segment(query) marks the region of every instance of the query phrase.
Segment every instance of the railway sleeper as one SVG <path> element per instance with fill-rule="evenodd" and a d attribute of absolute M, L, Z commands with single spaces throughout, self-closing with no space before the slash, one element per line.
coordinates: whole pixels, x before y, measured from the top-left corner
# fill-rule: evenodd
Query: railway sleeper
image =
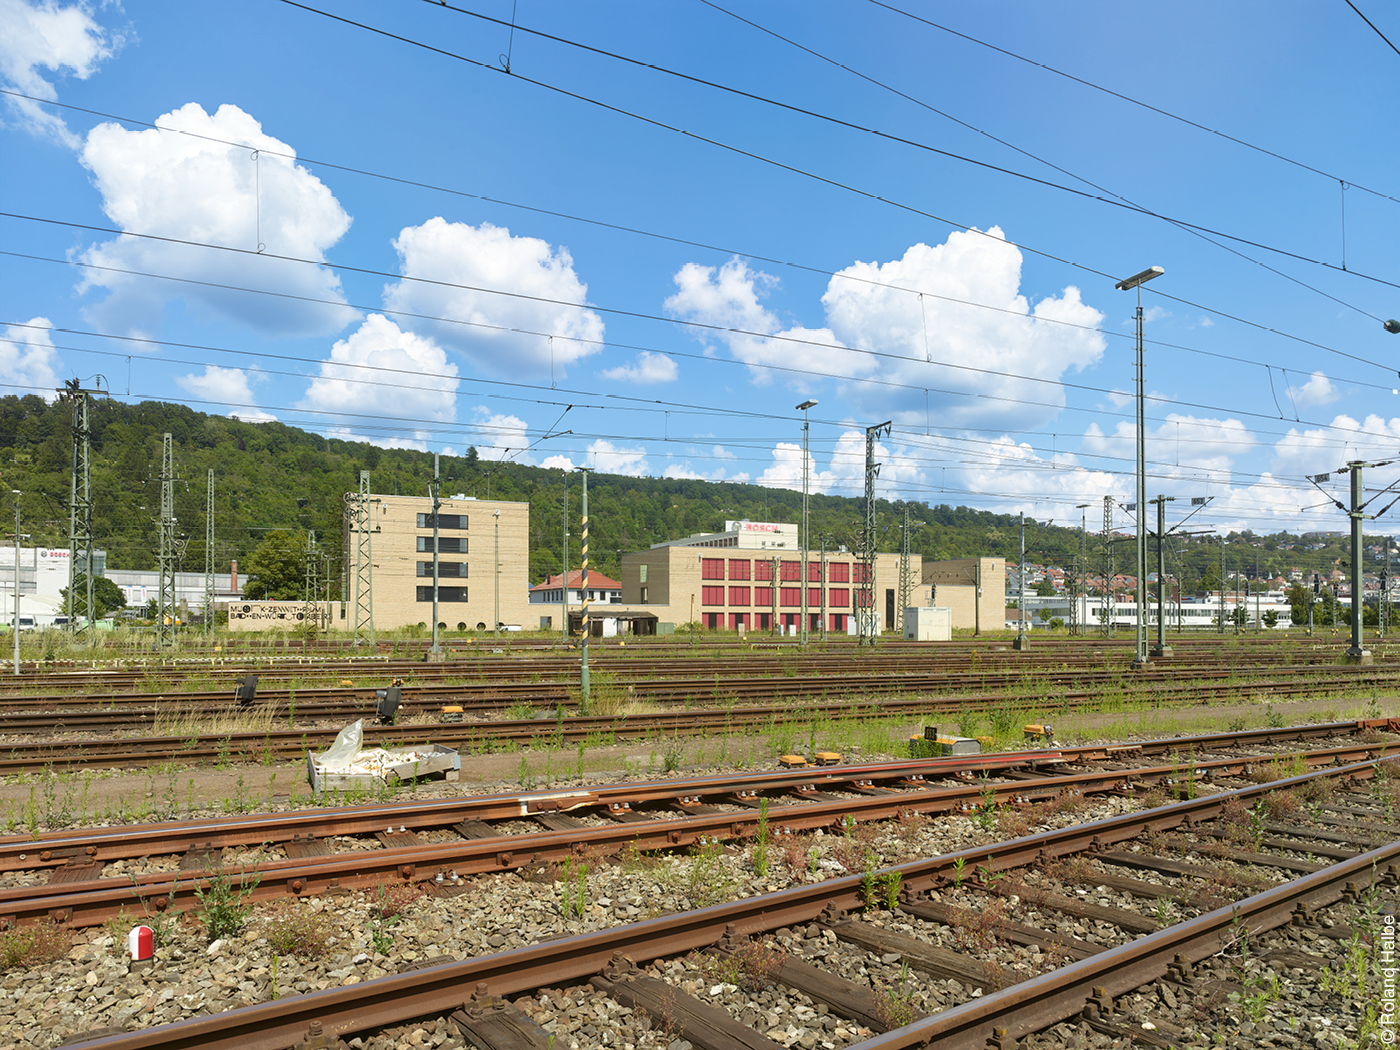
<path fill-rule="evenodd" d="M 642 974 L 626 956 L 615 955 L 604 972 L 591 980 L 590 984 L 635 1011 L 643 1011 L 652 1017 L 658 1025 L 685 1038 L 701 1050 L 780 1050 L 780 1045 L 732 1018 L 726 1011 L 702 1002 L 659 979 Z"/>
<path fill-rule="evenodd" d="M 839 977 L 800 959 L 784 956 L 776 970 L 764 975 L 830 1007 L 836 1013 L 877 1031 L 885 1031 L 889 1028 L 881 1002 L 871 987 Z M 732 958 L 743 953 L 750 942 L 749 938 L 739 934 L 734 926 L 730 924 L 723 938 L 709 952 L 717 956 Z"/>

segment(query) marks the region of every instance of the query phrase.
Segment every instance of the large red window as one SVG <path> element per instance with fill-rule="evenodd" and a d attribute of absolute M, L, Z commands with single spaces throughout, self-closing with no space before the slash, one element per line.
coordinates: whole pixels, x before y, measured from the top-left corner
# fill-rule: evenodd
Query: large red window
<path fill-rule="evenodd" d="M 782 587 L 780 590 L 780 605 L 786 607 L 793 607 L 800 606 L 801 602 L 801 587 Z"/>
<path fill-rule="evenodd" d="M 800 581 L 800 563 L 795 561 L 783 561 L 781 564 L 781 581 Z"/>
<path fill-rule="evenodd" d="M 770 587 L 755 587 L 753 590 L 753 597 L 754 605 L 771 607 L 773 599 L 773 589 Z"/>
<path fill-rule="evenodd" d="M 753 578 L 758 581 L 768 581 L 772 580 L 772 570 L 773 566 L 771 561 L 766 559 L 756 561 L 754 565 L 754 574 Z"/>
<path fill-rule="evenodd" d="M 829 581 L 833 583 L 846 583 L 850 581 L 850 563 L 844 562 L 833 562 L 828 565 L 829 571 Z"/>
<path fill-rule="evenodd" d="M 822 567 L 820 561 L 808 562 L 808 583 L 820 583 L 822 579 L 821 571 Z"/>
<path fill-rule="evenodd" d="M 711 580 L 720 580 L 724 579 L 724 559 L 716 558 L 702 558 L 702 579 Z"/>
<path fill-rule="evenodd" d="M 857 563 L 852 566 L 852 581 L 857 583 L 868 582 L 869 578 L 869 574 L 867 566 Z"/>
<path fill-rule="evenodd" d="M 724 605 L 725 593 L 725 588 L 722 586 L 703 586 L 701 598 L 703 605 Z"/>
<path fill-rule="evenodd" d="M 822 589 L 819 587 L 808 587 L 808 604 L 810 607 L 819 608 L 821 604 L 821 597 Z"/>
<path fill-rule="evenodd" d="M 847 606 L 849 601 L 849 590 L 846 588 L 837 588 L 833 587 L 828 590 L 828 606 L 843 608 Z"/>
<path fill-rule="evenodd" d="M 728 563 L 729 571 L 729 579 L 734 580 L 746 580 L 750 579 L 750 561 L 747 559 L 730 559 Z"/>
<path fill-rule="evenodd" d="M 748 606 L 750 603 L 750 587 L 746 586 L 731 586 L 729 589 L 729 606 Z"/>

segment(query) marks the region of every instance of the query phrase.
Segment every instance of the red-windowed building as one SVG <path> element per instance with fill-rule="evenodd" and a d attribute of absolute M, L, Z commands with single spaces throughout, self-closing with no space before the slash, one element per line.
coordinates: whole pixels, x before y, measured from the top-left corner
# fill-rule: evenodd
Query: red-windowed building
<path fill-rule="evenodd" d="M 676 623 L 695 621 L 714 630 L 773 632 L 780 627 L 785 632 L 800 626 L 805 585 L 809 633 L 855 634 L 854 616 L 861 600 L 862 565 L 857 555 L 844 549 L 800 551 L 797 526 L 789 524 L 730 521 L 722 533 L 698 534 L 622 557 L 622 602 L 639 608 L 665 606 Z M 875 557 L 872 594 L 878 629 L 895 629 L 901 622 L 897 605 L 899 554 L 881 553 Z"/>

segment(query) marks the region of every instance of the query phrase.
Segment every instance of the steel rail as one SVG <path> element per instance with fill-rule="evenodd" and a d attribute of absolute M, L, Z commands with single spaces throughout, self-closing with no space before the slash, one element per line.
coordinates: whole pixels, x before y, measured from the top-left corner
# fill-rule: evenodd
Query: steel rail
<path fill-rule="evenodd" d="M 721 687 L 764 692 L 778 686 L 792 688 L 816 678 L 832 678 L 844 687 L 876 675 L 926 688 L 955 688 L 1113 683 L 1125 688 L 1153 688 L 1181 682 L 1229 678 L 1245 672 L 1278 676 L 1282 680 L 1302 673 L 1351 681 L 1389 681 L 1398 676 L 1396 667 L 1357 667 L 1306 663 L 1213 666 L 1181 664 L 1129 674 L 1122 669 L 1096 666 L 939 669 L 908 661 L 824 662 L 818 659 L 798 667 L 771 667 L 767 661 L 722 664 L 697 660 L 671 671 L 638 661 L 616 666 L 604 664 L 599 674 L 626 672 L 632 694 L 662 700 L 703 687 L 711 692 Z M 418 670 L 405 669 L 399 677 L 414 678 L 402 687 L 404 704 L 450 701 L 487 707 L 511 702 L 534 692 L 553 696 L 572 687 L 578 670 L 567 665 L 549 669 L 527 666 L 470 675 L 424 675 Z M 157 691 L 96 691 L 86 685 L 81 697 L 60 691 L 35 695 L 31 678 L 25 694 L 2 696 L 9 701 L 1 723 L 15 713 L 49 709 L 155 708 L 161 705 L 184 704 L 204 709 L 214 705 L 228 707 L 234 677 L 231 672 L 229 689 L 179 690 L 179 679 L 172 680 L 171 688 Z M 281 705 L 295 694 L 302 706 L 328 705 L 362 700 L 393 677 L 386 673 L 358 686 L 279 684 L 261 675 L 259 689 L 262 704 Z M 338 677 L 333 668 L 318 672 L 329 678 Z"/>
<path fill-rule="evenodd" d="M 846 764 L 624 784 L 580 786 L 575 788 L 315 809 L 234 817 L 156 822 L 103 830 L 82 829 L 0 837 L 0 872 L 59 865 L 78 853 L 104 861 L 179 852 L 196 842 L 217 848 L 287 841 L 310 832 L 322 837 L 371 833 L 391 824 L 413 829 L 440 827 L 465 819 L 494 820 L 595 807 L 605 808 L 614 803 L 644 803 L 690 796 L 704 798 L 741 791 L 784 790 L 794 785 L 832 785 L 861 780 L 900 780 L 972 772 L 984 773 L 1057 762 L 1082 763 L 1174 752 L 1183 754 L 1303 741 L 1353 733 L 1379 724 L 1400 731 L 1400 726 L 1375 721 L 1337 722 L 1123 742 L 1115 745 L 1092 745 L 889 762 Z"/>
<path fill-rule="evenodd" d="M 469 998 L 468 988 L 502 996 L 585 979 L 601 971 L 617 954 L 639 962 L 714 945 L 730 927 L 740 934 L 760 933 L 853 910 L 861 905 L 863 875 L 853 875 L 730 903 L 462 961 L 453 961 L 401 974 L 138 1031 L 69 1044 L 71 1050 L 283 1050 L 309 1038 L 313 1021 L 324 1036 L 350 1038 L 357 1032 L 386 1027 L 457 1008 Z M 926 890 L 951 879 L 955 871 L 969 864 L 1000 870 L 1130 839 L 1149 829 L 1163 830 L 1218 814 L 1230 799 L 1248 800 L 1318 778 L 1370 779 L 1377 763 L 1369 761 L 1153 809 L 890 867 L 910 891 Z M 862 1050 L 892 1050 L 894 1045 L 921 1046 L 922 1034 L 903 1044 L 862 1043 Z M 909 1026 L 882 1037 L 911 1031 Z M 965 1040 L 957 1046 L 979 1045 Z"/>
<path fill-rule="evenodd" d="M 832 718 L 910 714 L 938 716 L 1005 703 L 1004 696 L 981 697 L 877 697 L 864 701 L 810 700 L 798 709 L 790 705 L 754 707 L 705 707 L 679 712 L 624 716 L 570 716 L 562 720 L 546 718 L 366 727 L 366 739 L 386 747 L 432 742 L 469 747 L 495 742 L 570 744 L 605 738 L 636 739 L 658 734 L 693 734 L 698 731 L 751 729 L 800 716 Z M 9 757 L 0 758 L 0 776 L 53 768 L 63 770 L 101 765 L 149 765 L 172 761 L 192 762 L 226 758 L 232 752 L 281 757 L 298 756 L 309 746 L 327 746 L 338 728 L 310 729 L 155 737 L 142 737 L 138 751 L 123 739 L 75 740 L 32 740 L 11 747 Z M 1051 698 L 1025 700 L 1036 707 L 1040 717 L 1076 709 L 1076 696 L 1086 701 L 1094 694 L 1062 691 Z M 1265 686 L 1223 687 L 1223 693 L 1256 691 Z M 1272 686 L 1274 695 L 1294 691 L 1288 684 Z M 1161 692 L 1152 695 L 1162 703 L 1171 699 Z M 1197 690 L 1190 694 L 1195 700 L 1205 691 Z"/>
<path fill-rule="evenodd" d="M 422 882 L 455 872 L 458 876 L 502 871 L 531 864 L 563 862 L 580 847 L 613 852 L 628 848 L 640 850 L 679 848 L 706 839 L 739 840 L 753 833 L 762 817 L 757 811 L 749 810 L 571 829 L 499 836 L 448 843 L 351 852 L 327 857 L 268 861 L 238 872 L 234 881 L 254 902 L 286 896 L 312 896 L 330 889 L 379 886 L 387 881 Z M 768 809 L 766 820 L 779 833 L 839 826 L 845 821 L 887 819 L 909 812 L 930 813 L 972 809 L 979 803 L 1016 804 L 1053 796 L 1065 791 L 1098 792 L 1129 789 L 1135 781 L 1163 781 L 1182 774 L 1180 765 L 1114 770 L 1009 783 L 930 788 L 833 801 L 813 801 Z M 102 879 L 0 890 L 0 924 L 18 925 L 51 919 L 75 926 L 101 924 L 137 902 L 162 912 L 173 907 L 182 892 L 190 899 L 211 884 L 214 872 L 154 872 L 114 887 Z M 1336 766 L 1337 761 L 1385 749 L 1380 744 L 1306 753 L 1309 766 Z M 1258 758 L 1242 757 L 1197 764 L 1196 774 L 1242 772 Z"/>
<path fill-rule="evenodd" d="M 1251 897 L 1031 979 L 850 1046 L 846 1050 L 904 1050 L 910 1048 L 953 1050 L 982 1046 L 996 1034 L 1004 1044 L 1079 1014 L 1099 988 L 1110 997 L 1121 995 L 1166 976 L 1172 965 L 1193 964 L 1220 952 L 1246 927 L 1252 936 L 1290 923 L 1298 905 L 1330 904 L 1343 897 L 1349 884 L 1372 880 L 1377 869 L 1393 885 L 1400 877 L 1400 840 Z"/>
<path fill-rule="evenodd" d="M 447 826 L 465 820 L 506 820 L 625 804 L 634 805 L 692 797 L 703 798 L 738 792 L 783 791 L 806 786 L 829 788 L 858 781 L 911 781 L 959 773 L 993 773 L 1067 760 L 1085 761 L 1094 753 L 1107 754 L 1107 749 L 1074 748 L 1066 752 L 1055 750 L 992 753 L 945 758 L 815 767 L 537 791 L 271 813 L 237 817 L 149 823 L 104 830 L 61 831 L 0 837 L 0 871 L 27 870 L 64 864 L 69 856 L 81 855 L 104 861 L 181 852 L 195 843 L 215 848 L 287 842 L 310 833 L 322 838 L 373 833 L 391 825 L 414 830 Z"/>

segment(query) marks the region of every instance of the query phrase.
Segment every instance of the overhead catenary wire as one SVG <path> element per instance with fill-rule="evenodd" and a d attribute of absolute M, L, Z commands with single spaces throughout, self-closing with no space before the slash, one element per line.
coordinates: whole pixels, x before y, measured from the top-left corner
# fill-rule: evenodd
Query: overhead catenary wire
<path fill-rule="evenodd" d="M 873 5 L 1040 69 L 1086 87 L 1241 146 L 1251 150 L 1333 181 L 1343 181 L 1341 177 L 1311 165 L 1154 105 L 1025 56 L 898 7 L 886 0 L 867 0 Z M 1363 191 L 1395 203 L 1400 203 L 1400 199 L 1386 192 L 1367 187 L 1348 179 L 1350 184 Z"/>
<path fill-rule="evenodd" d="M 266 252 L 259 253 L 244 249 L 81 224 L 4 212 L 0 216 L 106 233 L 124 232 L 126 236 L 140 237 L 157 241 L 315 266 L 329 265 L 346 271 L 463 290 L 475 291 L 576 309 L 585 309 L 639 319 L 779 342 L 845 351 L 874 358 L 919 363 L 1002 379 L 1038 383 L 1054 388 L 1112 395 L 1119 393 L 1116 389 L 1089 385 L 945 361 L 921 362 L 903 355 L 833 343 L 781 333 L 767 333 L 691 320 L 682 320 L 643 312 L 576 302 L 407 275 L 319 260 L 308 260 Z M 956 396 L 975 396 L 985 400 L 1013 402 L 1057 409 L 1066 407 L 1057 403 L 1029 402 L 983 391 L 959 391 L 932 387 L 926 383 L 897 383 L 876 377 L 836 375 L 778 365 L 767 364 L 773 370 L 806 374 L 878 386 L 916 390 L 938 389 L 940 393 Z M 259 289 L 254 289 L 101 266 L 70 259 L 44 259 L 55 264 L 97 269 L 194 284 L 322 303 L 329 301 Z M 1146 400 L 1215 412 L 1232 413 L 1264 419 L 1283 418 L 1246 410 L 1166 398 L 1151 393 Z M 355 306 L 345 303 L 333 303 L 340 308 L 394 313 L 377 307 Z M 755 367 L 754 363 L 738 359 L 723 362 Z M 678 352 L 657 349 L 656 352 L 679 356 Z M 0 255 L 11 255 L 34 258 L 16 253 L 0 251 Z M 442 317 L 450 323 L 475 324 Z M 705 358 L 701 355 L 687 355 L 711 361 L 724 359 Z M 516 332 L 520 330 L 511 328 L 502 330 Z M 336 362 L 335 367 L 347 367 Z"/>
<path fill-rule="evenodd" d="M 954 304 L 1023 318 L 1029 316 L 1024 311 L 961 299 L 933 291 L 878 281 L 867 277 L 719 245 L 470 192 L 298 154 L 260 148 L 263 154 L 403 185 L 466 198 L 624 233 L 776 265 L 835 279 L 927 297 Z M 1148 291 L 1163 299 L 1334 355 L 1391 372 L 1390 363 L 1376 361 L 1179 296 L 1172 295 L 1153 285 Z M 38 103 L 164 132 L 246 149 L 249 144 L 32 96 L 1 87 L 0 93 Z M 1146 344 L 1263 366 L 1261 362 L 1177 344 L 1148 340 Z M 1036 316 L 1035 322 L 1094 331 L 1116 338 L 1130 338 L 1126 335 L 1057 318 Z M 1012 241 L 1001 242 L 1049 258 L 1056 258 Z M 971 233 L 986 235 L 984 231 L 959 226 L 949 220 L 938 220 Z M 1380 389 L 1391 389 L 1391 385 L 1347 380 Z M 1348 306 L 1367 317 L 1380 318 L 1362 309 Z M 1105 273 L 1091 271 L 1098 275 L 1116 279 Z"/>
<path fill-rule="evenodd" d="M 976 235 L 989 236 L 985 231 L 792 164 L 728 143 L 539 79 L 511 73 L 512 78 L 648 124 L 860 196 Z M 887 139 L 994 170 L 1139 214 L 1210 234 L 1273 253 L 1400 290 L 1400 283 L 1356 270 L 1344 270 L 1335 264 L 1141 208 L 945 151 L 909 140 L 813 113 L 814 117 L 828 120 Z M 498 74 L 500 67 L 292 0 L 279 0 L 284 4 Z M 1006 242 L 1033 254 L 1100 276 L 1107 280 L 1119 279 L 1114 275 L 1019 242 Z M 729 88 L 739 94 L 794 110 L 800 108 Z M 637 65 L 653 68 L 651 64 L 629 59 Z M 1380 321 L 1380 315 L 1367 314 Z M 433 6 L 447 6 L 440 1 Z"/>

